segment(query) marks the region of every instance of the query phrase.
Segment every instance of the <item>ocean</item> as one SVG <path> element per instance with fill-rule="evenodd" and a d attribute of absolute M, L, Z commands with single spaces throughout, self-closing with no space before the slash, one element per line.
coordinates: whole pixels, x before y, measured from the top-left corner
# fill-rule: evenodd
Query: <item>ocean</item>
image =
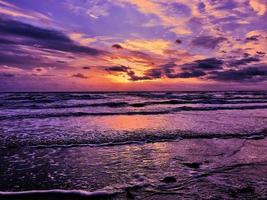
<path fill-rule="evenodd" d="M 91 92 L 73 93 L 75 92 L 0 93 L 0 199 L 52 199 L 85 199 L 89 198 L 104 199 L 197 199 L 201 198 L 214 199 L 254 199 L 267 198 L 267 139 L 267 91 L 219 91 L 217 92 Z"/>

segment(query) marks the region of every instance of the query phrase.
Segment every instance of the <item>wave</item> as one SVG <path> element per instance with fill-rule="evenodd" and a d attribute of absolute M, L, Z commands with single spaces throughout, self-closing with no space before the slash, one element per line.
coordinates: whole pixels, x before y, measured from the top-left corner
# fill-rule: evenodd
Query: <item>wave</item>
<path fill-rule="evenodd" d="M 72 104 L 68 105 L 63 103 L 54 105 L 45 105 L 40 103 L 40 105 L 36 104 L 21 104 L 15 103 L 17 104 L 10 103 L 0 104 L 0 108 L 1 107 L 5 109 L 55 109 L 76 108 L 82 108 L 99 107 L 120 108 L 127 107 L 140 108 L 148 106 L 159 105 L 171 105 L 192 104 L 220 104 L 224 105 L 231 104 L 250 104 L 267 103 L 267 100 L 255 101 L 257 100 L 251 101 L 244 100 L 240 101 L 215 100 L 213 99 L 214 100 L 210 100 L 188 101 L 177 100 L 159 101 L 152 101 L 136 103 L 122 102 L 110 102 L 104 103 L 82 104 Z"/>
<path fill-rule="evenodd" d="M 88 93 L 12 93 L 8 95 L 0 96 L 1 101 L 2 100 L 13 101 L 17 101 L 27 103 L 27 102 L 48 103 L 57 101 L 70 100 L 76 99 L 77 100 L 89 100 L 104 99 L 106 98 L 106 94 L 104 93 L 100 94 Z"/>
<path fill-rule="evenodd" d="M 123 107 L 130 105 L 126 102 L 114 102 L 102 103 L 84 104 L 69 104 L 71 105 L 65 104 L 65 106 L 63 101 L 61 104 L 47 105 L 39 104 L 41 105 L 35 104 L 24 104 L 24 103 L 20 105 L 18 104 L 14 104 L 8 103 L 4 104 L 0 104 L 0 107 L 2 107 L 6 109 L 57 109 L 72 108 L 76 108 L 95 107 L 108 107 L 112 108 Z"/>
<path fill-rule="evenodd" d="M 117 192 L 111 192 L 103 190 L 103 191 L 88 192 L 83 190 L 62 190 L 56 189 L 54 190 L 34 190 L 30 191 L 10 192 L 0 192 L 0 199 L 6 199 L 4 200 L 15 199 L 21 199 L 19 200 L 28 199 L 26 200 L 33 199 L 82 199 L 97 199 L 109 199 L 115 196 Z"/>
<path fill-rule="evenodd" d="M 0 198 L 4 200 L 34 200 L 38 199 L 47 200 L 69 200 L 73 199 L 78 200 L 91 200 L 130 199 L 147 199 L 145 198 L 154 199 L 154 195 L 158 195 L 156 199 L 166 199 L 170 198 L 170 195 L 175 195 L 173 199 L 187 199 L 184 195 L 184 193 L 189 193 L 188 197 L 190 197 L 190 192 L 188 192 L 192 187 L 198 185 L 203 182 L 203 178 L 213 177 L 219 174 L 228 175 L 236 174 L 236 170 L 238 172 L 255 169 L 262 169 L 267 166 L 267 161 L 253 161 L 255 162 L 235 163 L 225 164 L 225 165 L 198 170 L 183 163 L 182 164 L 192 171 L 194 171 L 190 176 L 177 181 L 177 176 L 173 173 L 170 175 L 166 174 L 157 174 L 157 177 L 153 179 L 148 179 L 144 176 L 140 175 L 140 180 L 136 180 L 121 184 L 115 184 L 107 186 L 102 189 L 91 192 L 83 190 L 69 190 L 65 189 L 38 190 L 18 191 L 8 192 L 0 191 Z M 227 192 L 223 196 L 219 193 L 220 198 L 229 199 L 229 196 L 235 199 L 267 199 L 264 190 L 256 190 L 253 184 L 261 184 L 256 178 L 256 182 L 252 181 L 253 185 L 239 185 L 236 187 L 230 187 L 233 185 L 227 185 L 221 184 L 219 189 L 222 189 Z M 213 189 L 209 190 L 206 186 L 208 184 L 204 184 L 203 189 L 207 191 L 209 195 L 212 191 L 214 193 Z M 205 193 L 201 195 L 205 198 Z M 190 162 L 189 162 L 189 164 L 195 164 Z M 204 164 L 200 162 L 199 165 Z"/>
<path fill-rule="evenodd" d="M 125 115 L 156 115 L 171 114 L 179 112 L 188 111 L 206 111 L 227 110 L 244 110 L 263 109 L 267 109 L 267 105 L 249 105 L 245 106 L 239 106 L 223 107 L 219 106 L 209 107 L 197 107 L 183 106 L 175 108 L 168 109 L 155 111 L 137 111 L 115 112 L 72 112 L 48 113 L 26 114 L 18 115 L 0 116 L 0 121 L 9 120 L 16 120 L 34 118 L 40 118 L 38 119 L 49 118 L 70 117 L 94 116 L 104 116 Z"/>
<path fill-rule="evenodd" d="M 124 96 L 132 97 L 151 98 L 170 98 L 193 99 L 200 99 L 223 98 L 267 98 L 267 91 L 239 91 L 235 92 L 79 92 L 48 92 L 26 93 L 0 93 L 0 99 L 7 100 L 36 100 L 49 99 L 60 100 L 81 99 L 101 99 L 113 97 Z"/>
<path fill-rule="evenodd" d="M 231 104 L 260 104 L 267 103 L 267 98 L 235 98 L 231 99 L 227 98 L 222 98 L 200 99 L 196 99 L 198 98 L 188 100 L 188 99 L 179 98 L 173 99 L 170 98 L 165 100 L 163 99 L 155 101 L 142 101 L 135 103 L 131 102 L 131 99 L 124 101 L 114 101 L 111 98 L 109 102 L 94 103 L 94 102 L 88 103 L 90 102 L 82 103 L 78 102 L 74 103 L 75 102 L 70 102 L 58 99 L 57 100 L 47 99 L 42 99 L 31 101 L 26 100 L 14 101 L 6 101 L 0 100 L 0 108 L 7 109 L 58 109 L 71 108 L 102 107 L 117 108 L 128 107 L 139 108 L 148 106 L 159 105 L 170 105 L 193 104 L 211 104 L 209 105 L 220 104 L 224 105 Z M 76 100 L 78 99 L 73 99 Z"/>
<path fill-rule="evenodd" d="M 252 103 L 250 104 L 259 103 L 267 103 L 267 100 L 257 101 L 243 101 L 245 100 L 239 101 L 228 101 L 224 99 L 211 99 L 209 100 L 192 100 L 188 101 L 180 100 L 175 100 L 159 101 L 155 101 L 145 102 L 139 103 L 129 104 L 130 107 L 143 107 L 153 105 L 170 105 L 187 104 L 245 104 Z"/>
<path fill-rule="evenodd" d="M 222 132 L 218 132 L 214 133 L 210 132 L 198 132 L 178 130 L 174 131 L 161 131 L 157 130 L 153 131 L 145 130 L 136 130 L 132 132 L 126 131 L 128 132 L 122 131 L 119 135 L 116 131 L 116 134 L 112 134 L 108 137 L 100 134 L 96 137 L 91 137 L 87 138 L 86 136 L 79 137 L 79 136 L 70 136 L 61 138 L 53 137 L 53 139 L 45 138 L 30 138 L 26 140 L 25 137 L 23 140 L 19 139 L 15 139 L 14 137 L 8 138 L 3 139 L 5 140 L 0 140 L 0 149 L 15 148 L 21 147 L 48 148 L 54 148 L 84 146 L 96 147 L 103 146 L 112 146 L 132 144 L 141 144 L 159 142 L 176 142 L 185 139 L 215 139 L 213 138 L 222 139 L 244 139 L 253 140 L 264 139 L 267 135 L 267 129 L 263 129 L 257 132 L 236 132 L 232 133 Z"/>

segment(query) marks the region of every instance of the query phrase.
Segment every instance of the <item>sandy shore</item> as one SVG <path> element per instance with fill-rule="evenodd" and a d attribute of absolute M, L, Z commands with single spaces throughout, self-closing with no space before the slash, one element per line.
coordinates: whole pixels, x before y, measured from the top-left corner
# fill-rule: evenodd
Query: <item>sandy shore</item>
<path fill-rule="evenodd" d="M 123 145 L 103 147 L 91 147 L 43 148 L 25 147 L 1 150 L 0 155 L 1 160 L 0 167 L 0 199 L 96 199 L 262 199 L 267 198 L 267 139 L 215 139 L 188 139 L 172 142 Z"/>

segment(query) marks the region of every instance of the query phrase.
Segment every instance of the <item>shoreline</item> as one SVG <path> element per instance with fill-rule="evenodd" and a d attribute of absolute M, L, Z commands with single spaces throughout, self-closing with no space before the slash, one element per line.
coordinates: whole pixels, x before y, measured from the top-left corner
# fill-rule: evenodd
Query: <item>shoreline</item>
<path fill-rule="evenodd" d="M 103 195 L 95 198 L 110 199 L 124 199 L 130 196 L 148 199 L 160 199 L 164 198 L 173 199 L 189 199 L 188 193 L 194 199 L 204 199 L 205 195 L 211 198 L 244 199 L 250 197 L 254 199 L 267 198 L 266 188 L 267 184 L 267 157 L 264 153 L 267 149 L 267 139 L 250 140 L 244 139 L 216 139 L 186 139 L 175 142 L 160 142 L 140 144 L 132 144 L 116 146 L 105 146 L 98 148 L 91 148 L 87 146 L 62 148 L 30 148 L 13 149 L 12 152 L 0 153 L 7 166 L 0 165 L 4 173 L 0 178 L 11 181 L 0 184 L 0 191 L 9 191 L 8 193 L 0 192 L 0 197 L 7 199 L 36 199 L 37 195 L 39 199 L 71 199 L 72 194 L 78 199 L 95 199 L 94 195 Z M 13 190 L 10 194 L 10 188 L 23 183 L 22 188 Z M 29 161 L 33 167 L 28 169 L 23 161 Z M 37 164 L 41 162 L 48 162 L 46 168 Z M 15 156 L 21 163 L 13 162 Z M 23 182 L 19 179 L 24 173 Z M 40 191 L 30 191 L 36 189 Z M 16 171 L 16 175 L 12 174 Z"/>

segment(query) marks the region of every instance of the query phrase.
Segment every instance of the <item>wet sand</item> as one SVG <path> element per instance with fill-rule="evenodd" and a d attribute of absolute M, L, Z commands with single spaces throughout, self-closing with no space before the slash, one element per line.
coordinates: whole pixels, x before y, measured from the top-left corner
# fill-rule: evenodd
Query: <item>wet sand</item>
<path fill-rule="evenodd" d="M 0 154 L 1 161 L 0 166 L 0 199 L 81 199 L 267 199 L 267 139 L 246 139 L 242 138 L 222 139 L 211 138 L 209 139 L 187 139 L 168 142 L 160 142 L 141 144 L 133 144 L 95 147 L 81 146 L 72 147 L 50 148 L 23 147 L 10 149 L 1 149 Z"/>

